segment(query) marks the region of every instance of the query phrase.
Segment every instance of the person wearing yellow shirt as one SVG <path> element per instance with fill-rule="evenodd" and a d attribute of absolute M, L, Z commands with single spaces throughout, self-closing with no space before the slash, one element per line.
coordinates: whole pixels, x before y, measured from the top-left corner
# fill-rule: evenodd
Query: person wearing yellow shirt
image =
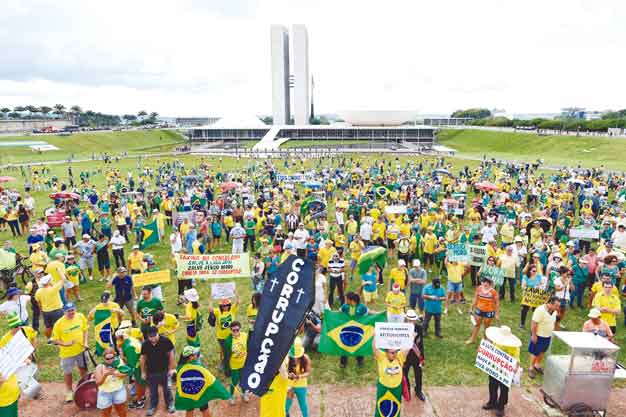
<path fill-rule="evenodd" d="M 394 283 L 391 291 L 389 291 L 385 299 L 385 303 L 387 308 L 387 321 L 393 323 L 400 323 L 404 322 L 404 310 L 407 304 L 405 294 L 401 291 L 399 283 Z"/>
<path fill-rule="evenodd" d="M 159 239 L 163 239 L 163 238 L 165 234 L 165 223 L 166 217 L 155 208 L 155 209 L 152 210 L 152 221 L 156 221 L 159 237 Z"/>
<path fill-rule="evenodd" d="M 455 302 L 458 306 L 461 301 L 463 290 L 463 276 L 469 271 L 469 267 L 465 263 L 453 261 L 448 261 L 447 256 L 445 262 L 448 275 L 448 283 L 446 303 L 444 314 L 447 314 L 448 309 L 451 297 L 454 297 Z M 461 313 L 460 309 L 458 313 Z"/>
<path fill-rule="evenodd" d="M 139 250 L 139 245 L 134 245 L 131 252 L 128 257 L 127 264 L 131 274 L 138 274 L 144 272 L 145 266 L 143 261 L 144 257 L 144 253 Z"/>
<path fill-rule="evenodd" d="M 351 261 L 351 273 L 354 277 L 354 272 L 357 265 L 359 259 L 365 247 L 360 235 L 356 235 L 354 240 L 349 245 Z"/>
<path fill-rule="evenodd" d="M 286 404 L 286 412 L 289 413 L 294 397 L 298 400 L 298 403 L 302 416 L 309 417 L 307 398 L 308 377 L 311 371 L 311 360 L 305 351 L 301 337 L 296 337 L 293 345 L 289 352 L 289 363 L 288 367 L 289 373 L 289 379 L 288 383 L 289 389 Z"/>
<path fill-rule="evenodd" d="M 377 365 L 378 380 L 377 381 L 377 396 L 375 408 L 375 417 L 384 417 L 388 415 L 386 410 L 393 409 L 398 410 L 394 415 L 399 416 L 401 411 L 402 392 L 403 368 L 408 352 L 406 351 L 390 349 L 380 350 L 374 341 L 372 345 Z M 383 411 L 382 404 L 388 404 Z"/>
<path fill-rule="evenodd" d="M 430 273 L 432 271 L 432 267 L 435 262 L 435 258 L 434 254 L 436 247 L 437 249 L 438 241 L 437 236 L 433 232 L 432 226 L 429 226 L 426 233 L 423 237 L 421 241 L 424 257 L 425 265 Z"/>
<path fill-rule="evenodd" d="M 59 346 L 59 355 L 61 359 L 60 366 L 64 374 L 64 380 L 66 388 L 65 402 L 71 402 L 73 399 L 72 382 L 72 370 L 77 367 L 81 378 L 85 375 L 87 368 L 85 350 L 88 346 L 88 327 L 86 317 L 82 314 L 76 312 L 76 306 L 72 303 L 68 303 L 63 308 L 64 314 L 54 325 L 52 332 L 51 344 Z"/>
<path fill-rule="evenodd" d="M 164 200 L 162 201 L 160 209 L 163 210 L 166 221 L 168 225 L 172 225 L 172 218 L 174 202 L 172 200 L 169 196 L 166 196 Z"/>
<path fill-rule="evenodd" d="M 601 319 L 605 321 L 609 326 L 614 335 L 616 332 L 616 316 L 621 313 L 621 303 L 618 295 L 613 294 L 614 285 L 609 281 L 602 282 L 602 292 L 596 294 L 593 300 L 593 306 L 600 310 L 601 314 Z"/>
<path fill-rule="evenodd" d="M 231 405 L 235 404 L 234 394 L 237 387 L 241 385 L 240 383 L 241 371 L 245 363 L 247 355 L 248 334 L 245 332 L 241 332 L 241 324 L 238 320 L 231 323 L 231 335 L 228 336 L 225 341 L 225 350 L 230 358 L 229 362 L 231 374 L 231 379 L 230 390 L 231 398 L 229 401 Z M 248 393 L 244 391 L 242 395 L 244 402 L 248 402 L 249 398 Z"/>
<path fill-rule="evenodd" d="M 376 207 L 375 207 L 370 210 L 370 215 L 374 220 L 378 220 L 381 214 L 381 210 Z"/>
<path fill-rule="evenodd" d="M 331 258 L 337 251 L 333 244 L 332 240 L 326 240 L 323 247 L 320 248 L 318 252 L 318 256 L 320 264 L 323 268 L 327 269 Z"/>
<path fill-rule="evenodd" d="M 352 242 L 357 235 L 358 229 L 358 224 L 353 215 L 350 215 L 348 220 L 345 225 L 346 234 L 347 234 L 349 243 L 350 242 Z"/>
<path fill-rule="evenodd" d="M 176 333 L 178 329 L 179 325 L 179 321 L 173 314 L 167 313 L 163 311 L 156 311 L 152 317 L 153 326 L 157 328 L 159 334 L 167 338 L 171 341 L 173 346 L 177 345 L 176 344 Z"/>
<path fill-rule="evenodd" d="M 394 284 L 398 284 L 400 288 L 400 291 L 404 292 L 405 290 L 408 274 L 406 266 L 406 262 L 401 259 L 398 262 L 398 266 L 391 269 L 389 277 L 392 285 Z"/>
<path fill-rule="evenodd" d="M 45 251 L 41 249 L 41 244 L 37 243 L 32 246 L 32 252 L 29 257 L 32 264 L 32 268 L 45 268 L 49 260 L 47 255 Z"/>
<path fill-rule="evenodd" d="M 50 261 L 45 268 L 45 273 L 52 275 L 52 283 L 54 284 L 58 282 L 62 281 L 63 277 L 66 276 L 66 270 L 64 262 L 63 263 L 64 256 L 62 253 L 58 253 L 53 261 Z"/>
<path fill-rule="evenodd" d="M 215 332 L 216 338 L 220 346 L 221 364 L 226 376 L 230 376 L 230 358 L 227 351 L 225 349 L 225 341 L 231 334 L 230 326 L 237 314 L 239 306 L 239 298 L 237 295 L 233 304 L 228 298 L 222 299 L 218 307 L 213 309 L 211 305 L 209 305 L 209 323 L 215 327 Z"/>
<path fill-rule="evenodd" d="M 385 244 L 386 225 L 380 216 L 377 221 L 372 225 L 372 241 L 376 244 L 380 246 L 384 246 Z"/>
<path fill-rule="evenodd" d="M 346 236 L 340 231 L 342 230 L 339 230 L 335 233 L 334 238 L 334 245 L 337 251 L 341 253 L 344 253 L 347 245 L 347 241 Z"/>
<path fill-rule="evenodd" d="M 286 417 L 286 404 L 288 388 L 288 368 L 289 358 L 286 356 L 271 384 L 268 391 L 260 398 L 260 407 L 259 417 Z"/>
<path fill-rule="evenodd" d="M 64 286 L 65 278 L 54 284 L 52 284 L 52 276 L 48 274 L 42 277 L 38 283 L 39 287 L 35 294 L 35 300 L 41 309 L 44 321 L 45 331 L 46 337 L 50 338 L 54 324 L 63 314 L 63 305 L 60 293 Z"/>

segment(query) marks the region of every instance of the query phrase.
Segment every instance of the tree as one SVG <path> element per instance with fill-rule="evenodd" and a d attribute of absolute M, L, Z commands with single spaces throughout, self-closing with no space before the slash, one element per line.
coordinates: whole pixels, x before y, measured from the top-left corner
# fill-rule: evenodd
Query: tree
<path fill-rule="evenodd" d="M 455 111 L 451 116 L 453 118 L 465 118 L 482 119 L 487 118 L 492 116 L 491 111 L 485 108 L 469 108 L 471 109 L 459 110 Z"/>
<path fill-rule="evenodd" d="M 65 106 L 62 104 L 55 104 L 54 107 L 55 111 L 54 113 L 58 115 L 63 116 L 65 113 Z"/>
<path fill-rule="evenodd" d="M 143 117 L 147 116 L 147 112 L 144 110 L 142 110 L 137 113 L 138 117 Z"/>
<path fill-rule="evenodd" d="M 159 116 L 158 112 L 151 112 L 150 115 L 149 119 L 155 123 L 157 122 L 158 114 Z"/>
<path fill-rule="evenodd" d="M 25 110 L 29 111 L 31 113 L 35 113 L 39 112 L 39 108 L 33 105 L 27 105 L 29 106 L 25 106 Z"/>
<path fill-rule="evenodd" d="M 45 117 L 53 110 L 51 107 L 47 106 L 41 106 L 39 109 L 39 110 L 44 116 Z"/>
<path fill-rule="evenodd" d="M 25 108 L 22 106 L 17 106 L 13 108 L 14 112 L 21 112 L 25 111 Z"/>
<path fill-rule="evenodd" d="M 4 107 L 0 109 L 0 112 L 4 115 L 6 116 L 7 115 L 11 112 L 11 109 L 7 108 L 8 107 Z"/>
<path fill-rule="evenodd" d="M 21 118 L 21 114 L 17 112 L 12 112 L 8 114 L 9 117 L 13 119 L 17 119 Z"/>
<path fill-rule="evenodd" d="M 82 108 L 80 106 L 76 105 L 75 105 L 70 108 L 71 112 L 75 114 L 79 114 L 83 112 Z"/>

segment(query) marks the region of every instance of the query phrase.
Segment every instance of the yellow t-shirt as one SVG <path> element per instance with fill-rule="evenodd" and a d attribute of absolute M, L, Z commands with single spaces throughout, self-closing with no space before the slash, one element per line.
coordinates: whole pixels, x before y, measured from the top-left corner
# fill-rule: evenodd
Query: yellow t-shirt
<path fill-rule="evenodd" d="M 378 350 L 374 353 L 377 361 L 378 380 L 382 385 L 388 388 L 395 388 L 402 384 L 403 370 L 403 364 L 405 360 L 405 356 L 403 352 L 398 352 L 395 360 L 389 361 L 385 352 Z"/>
<path fill-rule="evenodd" d="M 62 301 L 60 296 L 60 292 L 63 286 L 63 282 L 58 282 L 53 285 L 49 287 L 40 288 L 36 291 L 35 295 L 35 299 L 43 312 L 49 312 L 60 309 L 63 307 Z"/>
<path fill-rule="evenodd" d="M 246 317 L 247 317 L 249 321 L 255 321 L 258 314 L 258 309 L 256 308 L 251 304 L 249 304 L 246 309 Z"/>
<path fill-rule="evenodd" d="M 356 240 L 351 242 L 349 247 L 351 252 L 351 259 L 354 261 L 358 261 L 362 253 L 363 249 L 363 244 Z"/>
<path fill-rule="evenodd" d="M 423 238 L 422 240 L 423 244 L 424 252 L 428 254 L 432 254 L 434 251 L 436 247 L 437 241 L 437 236 L 432 233 L 427 233 Z"/>
<path fill-rule="evenodd" d="M 116 330 L 119 326 L 119 315 L 111 310 L 119 310 L 121 309 L 118 303 L 113 302 L 109 301 L 108 304 L 98 303 L 94 308 L 94 317 L 95 315 L 95 311 L 104 310 L 111 311 L 111 328 Z M 91 317 L 90 320 L 94 320 Z"/>
<path fill-rule="evenodd" d="M 38 250 L 40 251 L 34 252 L 29 256 L 29 258 L 31 262 L 34 267 L 45 267 L 47 262 L 47 255 L 42 250 Z"/>
<path fill-rule="evenodd" d="M 541 337 L 551 337 L 554 329 L 554 325 L 556 321 L 556 312 L 552 314 L 549 313 L 544 305 L 540 305 L 534 312 L 532 317 L 532 321 L 538 323 L 537 331 L 537 335 Z"/>
<path fill-rule="evenodd" d="M 462 282 L 463 276 L 465 269 L 465 265 L 461 263 L 457 263 L 456 265 L 450 264 L 447 265 L 448 276 L 448 280 L 453 283 L 457 283 Z"/>
<path fill-rule="evenodd" d="M 390 272 L 390 278 L 394 281 L 392 282 L 397 283 L 400 285 L 400 289 L 402 290 L 405 288 L 406 284 L 406 275 L 405 271 L 399 268 L 393 268 Z"/>
<path fill-rule="evenodd" d="M 87 320 L 83 314 L 77 312 L 72 320 L 68 319 L 65 315 L 58 320 L 55 324 L 52 331 L 52 339 L 64 342 L 74 341 L 75 343 L 70 346 L 59 346 L 59 355 L 61 359 L 75 356 L 83 352 L 86 348 L 82 345 L 84 340 L 84 335 L 87 330 Z"/>
<path fill-rule="evenodd" d="M 128 260 L 129 264 L 128 266 L 130 270 L 138 270 L 143 271 L 143 263 L 144 253 L 140 251 L 139 250 L 136 254 L 134 251 L 130 253 Z"/>
<path fill-rule="evenodd" d="M 593 306 L 597 308 L 608 308 L 613 310 L 617 310 L 621 311 L 621 303 L 619 297 L 612 294 L 608 296 L 607 296 L 602 292 L 596 294 L 593 300 Z M 609 326 L 616 326 L 616 314 L 611 313 L 607 312 L 603 312 L 601 315 L 601 319 L 605 321 Z"/>
<path fill-rule="evenodd" d="M 319 249 L 318 254 L 318 258 L 319 256 L 320 263 L 323 267 L 327 268 L 330 260 L 332 258 L 333 254 L 337 252 L 335 247 L 332 247 L 328 248 L 324 246 Z"/>
<path fill-rule="evenodd" d="M 62 277 L 66 272 L 65 266 L 63 262 L 54 260 L 48 263 L 45 270 L 46 274 L 50 274 L 52 277 L 52 284 L 62 281 Z"/>
<path fill-rule="evenodd" d="M 395 295 L 391 290 L 387 295 L 385 299 L 385 303 L 391 305 L 391 307 L 387 306 L 387 312 L 390 314 L 401 314 L 406 306 L 406 299 L 405 294 L 401 292 Z"/>
<path fill-rule="evenodd" d="M 237 314 L 238 308 L 238 304 L 232 304 L 230 310 L 226 312 L 222 312 L 219 308 L 214 308 L 214 312 L 216 319 L 216 337 L 219 341 L 225 339 L 231 334 L 230 325 L 234 319 Z"/>
<path fill-rule="evenodd" d="M 260 417 L 286 417 L 286 412 L 285 405 L 287 396 L 288 384 L 288 379 L 283 377 L 279 372 L 275 377 L 267 393 L 260 397 Z"/>
<path fill-rule="evenodd" d="M 230 359 L 230 365 L 231 369 L 236 370 L 243 368 L 246 359 L 247 351 L 247 344 L 248 334 L 244 332 L 241 332 L 238 338 L 232 337 L 232 353 Z"/>
<path fill-rule="evenodd" d="M 25 334 L 26 338 L 31 342 L 31 345 L 36 339 L 37 335 L 37 331 L 35 331 L 32 327 L 28 326 L 22 326 L 21 328 Z M 0 339 L 0 348 L 1 348 L 8 344 L 11 339 L 12 339 L 13 335 L 10 331 L 6 333 L 5 333 L 3 337 Z"/>
<path fill-rule="evenodd" d="M 173 331 L 175 332 L 166 336 L 171 341 L 174 346 L 176 345 L 176 335 L 175 330 L 179 327 L 179 322 L 173 314 L 168 313 L 164 313 L 164 317 L 162 322 L 158 329 L 159 334 L 162 334 Z M 191 303 L 188 304 L 191 305 Z"/>
<path fill-rule="evenodd" d="M 372 229 L 372 240 L 375 240 L 379 238 L 384 239 L 385 239 L 385 237 L 386 225 L 383 223 L 377 222 L 373 224 Z"/>
<path fill-rule="evenodd" d="M 592 293 L 597 294 L 595 295 L 602 293 L 603 291 L 603 283 L 600 281 L 596 282 L 592 285 Z M 619 297 L 619 293 L 617 288 L 614 285 L 611 291 L 611 294 L 616 296 Z"/>

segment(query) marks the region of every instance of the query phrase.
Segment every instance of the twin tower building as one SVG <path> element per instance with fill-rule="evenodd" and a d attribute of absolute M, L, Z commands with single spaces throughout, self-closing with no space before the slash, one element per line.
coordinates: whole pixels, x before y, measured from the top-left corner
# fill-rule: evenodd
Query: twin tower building
<path fill-rule="evenodd" d="M 291 33 L 284 25 L 271 25 L 271 58 L 273 125 L 282 125 L 292 124 L 299 125 L 308 125 L 310 120 L 310 107 L 311 81 L 309 70 L 308 34 L 305 25 L 297 24 L 292 26 Z M 293 87 L 293 113 L 291 106 L 291 87 Z M 290 58 L 290 34 L 291 36 L 291 61 Z"/>

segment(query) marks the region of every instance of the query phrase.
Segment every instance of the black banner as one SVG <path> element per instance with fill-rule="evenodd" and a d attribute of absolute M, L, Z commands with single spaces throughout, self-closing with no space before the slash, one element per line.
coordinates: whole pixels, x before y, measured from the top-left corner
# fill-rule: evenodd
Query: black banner
<path fill-rule="evenodd" d="M 315 289 L 313 273 L 314 267 L 310 260 L 291 255 L 282 263 L 265 284 L 254 328 L 253 336 L 250 341 L 246 361 L 241 376 L 242 387 L 260 396 L 266 393 L 292 345 L 297 330 L 304 320 L 305 316 L 312 307 L 315 297 Z"/>

